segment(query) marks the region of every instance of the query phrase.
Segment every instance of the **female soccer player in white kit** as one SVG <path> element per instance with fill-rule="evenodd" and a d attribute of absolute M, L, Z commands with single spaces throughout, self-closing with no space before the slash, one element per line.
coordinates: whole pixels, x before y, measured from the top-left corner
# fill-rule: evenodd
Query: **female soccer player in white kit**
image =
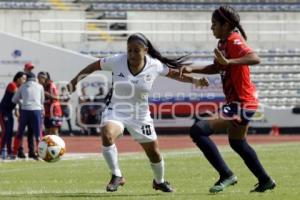
<path fill-rule="evenodd" d="M 169 67 L 180 67 L 185 60 L 184 58 L 170 59 L 164 57 L 154 48 L 149 40 L 142 34 L 138 33 L 130 36 L 127 41 L 127 53 L 104 58 L 89 65 L 81 71 L 71 81 L 69 85 L 69 90 L 73 91 L 77 83 L 82 77 L 82 75 L 87 75 L 97 70 L 105 70 L 112 71 L 113 87 L 114 92 L 111 101 L 102 115 L 101 127 L 102 141 L 102 153 L 112 173 L 112 177 L 106 188 L 107 191 L 112 192 L 117 191 L 118 187 L 124 185 L 125 181 L 120 170 L 118 160 L 118 153 L 115 145 L 115 141 L 123 132 L 125 127 L 137 142 L 139 142 L 149 158 L 151 167 L 154 173 L 153 188 L 165 192 L 172 192 L 173 190 L 169 183 L 164 180 L 164 160 L 160 154 L 157 139 L 149 109 L 148 100 L 148 95 L 151 90 L 153 82 L 157 76 L 164 76 L 184 82 L 194 83 L 201 87 L 208 86 L 208 82 L 206 78 L 196 79 L 189 76 L 184 76 L 180 79 L 179 72 Z"/>

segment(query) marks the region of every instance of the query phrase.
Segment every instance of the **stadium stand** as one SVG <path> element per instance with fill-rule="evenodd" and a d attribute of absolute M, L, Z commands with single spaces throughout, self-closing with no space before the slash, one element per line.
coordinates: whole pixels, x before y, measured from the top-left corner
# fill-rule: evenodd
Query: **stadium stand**
<path fill-rule="evenodd" d="M 211 1 L 203 0 L 122 0 L 124 1 L 118 0 L 75 0 L 72 2 L 77 3 L 99 3 L 108 2 L 112 3 L 123 2 L 129 3 L 130 2 L 140 2 L 145 3 L 143 2 L 158 3 L 209 3 L 233 3 L 296 3 L 299 1 L 295 0 L 252 0 L 222 0 L 224 1 L 218 0 L 209 0 Z"/>
<path fill-rule="evenodd" d="M 40 0 L 30 0 L 26 1 L 22 0 L 13 0 L 15 1 L 7 0 L 0 0 L 0 2 L 37 2 Z"/>
<path fill-rule="evenodd" d="M 292 108 L 300 104 L 300 50 L 298 46 L 299 24 L 299 12 L 293 11 L 300 11 L 300 2 L 295 0 L 266 0 L 262 1 L 254 0 L 218 0 L 209 1 L 201 0 L 96 0 L 39 0 L 26 1 L 16 0 L 12 1 L 6 0 L 0 0 L 0 9 L 3 4 L 9 9 L 19 9 L 23 19 L 19 24 L 23 26 L 17 29 L 9 26 L 6 31 L 16 33 L 25 37 L 37 39 L 43 42 L 60 46 L 79 52 L 97 57 L 109 56 L 113 54 L 120 53 L 125 50 L 124 46 L 128 34 L 138 31 L 142 32 L 158 44 L 164 55 L 171 57 L 189 54 L 194 58 L 208 62 L 213 58 L 212 46 L 215 47 L 216 40 L 211 36 L 210 25 L 211 11 L 221 4 L 229 3 L 241 12 L 242 23 L 249 37 L 249 42 L 261 57 L 261 65 L 251 66 L 252 78 L 257 87 L 260 102 L 273 108 L 284 107 Z M 32 8 L 42 12 L 31 12 L 32 7 L 24 5 L 35 6 L 39 4 L 45 5 L 50 12 L 45 15 L 41 13 L 45 12 L 40 8 Z M 12 17 L 18 16 L 14 10 L 9 16 L 4 10 L 2 16 L 6 19 L 4 24 L 10 24 Z M 60 11 L 70 10 L 76 12 L 60 12 Z M 27 12 L 20 9 L 29 9 Z"/>
<path fill-rule="evenodd" d="M 251 66 L 252 80 L 256 85 L 261 103 L 269 106 L 278 108 L 281 107 L 292 107 L 296 105 L 300 105 L 300 66 L 297 64 L 300 63 L 300 49 L 290 49 L 286 50 L 282 49 L 269 49 L 271 50 L 263 49 L 256 49 L 261 58 L 261 64 L 257 65 Z M 213 57 L 212 51 L 203 50 L 191 51 L 186 50 L 176 51 L 171 50 L 169 51 L 161 51 L 166 56 L 176 56 L 189 55 L 195 58 L 199 58 L 205 60 L 214 58 Z M 124 53 L 121 51 L 81 51 L 81 53 L 91 55 L 98 57 L 102 57 L 120 53 Z"/>
<path fill-rule="evenodd" d="M 279 107 L 292 107 L 295 105 L 300 105 L 300 67 L 298 64 L 300 60 L 299 49 L 295 49 L 285 50 L 278 49 L 276 50 L 261 50 L 260 56 L 262 57 L 262 64 L 255 66 L 251 66 L 252 79 L 255 83 L 258 90 L 261 103 L 270 106 L 278 108 Z"/>
<path fill-rule="evenodd" d="M 220 5 L 219 3 L 170 3 L 136 2 L 117 2 L 113 3 L 109 2 L 103 3 L 93 3 L 88 7 L 86 11 L 212 11 Z M 300 3 L 265 3 L 261 4 L 255 3 L 234 3 L 230 5 L 240 11 L 296 11 L 300 11 Z"/>
<path fill-rule="evenodd" d="M 0 9 L 22 9 L 39 10 L 47 10 L 51 8 L 49 4 L 44 2 L 32 1 L 2 1 L 4 0 L 0 1 Z"/>

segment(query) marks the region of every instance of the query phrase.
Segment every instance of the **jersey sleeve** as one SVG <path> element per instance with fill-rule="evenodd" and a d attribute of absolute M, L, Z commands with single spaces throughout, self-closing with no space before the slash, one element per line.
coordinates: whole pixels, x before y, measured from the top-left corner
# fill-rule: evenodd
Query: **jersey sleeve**
<path fill-rule="evenodd" d="M 100 62 L 101 69 L 107 71 L 112 71 L 114 66 L 116 66 L 118 61 L 120 60 L 120 55 L 116 55 L 109 57 L 101 58 L 99 62 Z"/>
<path fill-rule="evenodd" d="M 24 86 L 22 85 L 18 91 L 17 89 L 17 91 L 14 95 L 12 99 L 13 104 L 14 103 L 18 103 L 18 102 L 21 98 L 21 91 L 22 91 Z"/>
<path fill-rule="evenodd" d="M 228 40 L 228 48 L 227 48 L 230 58 L 239 58 L 244 56 L 248 54 L 253 52 L 253 51 L 247 44 L 241 36 L 235 36 L 237 37 L 233 37 Z"/>
<path fill-rule="evenodd" d="M 17 86 L 13 83 L 9 83 L 7 87 L 7 91 L 11 93 L 13 93 L 17 90 Z"/>
<path fill-rule="evenodd" d="M 158 68 L 158 74 L 161 76 L 166 76 L 169 72 L 169 67 L 166 65 L 162 63 L 159 64 L 157 70 Z"/>
<path fill-rule="evenodd" d="M 58 97 L 59 93 L 58 95 L 58 92 L 57 88 L 54 83 L 51 83 L 50 89 L 51 95 L 51 97 Z"/>

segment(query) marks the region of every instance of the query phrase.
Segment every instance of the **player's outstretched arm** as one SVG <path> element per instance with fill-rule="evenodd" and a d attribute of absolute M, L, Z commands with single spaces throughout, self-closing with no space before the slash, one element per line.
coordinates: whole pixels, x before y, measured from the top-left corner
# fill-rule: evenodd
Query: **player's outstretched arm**
<path fill-rule="evenodd" d="M 196 85 L 196 87 L 205 87 L 209 86 L 209 82 L 207 78 L 201 77 L 203 78 L 196 78 L 186 73 L 185 73 L 180 76 L 180 72 L 176 70 L 170 68 L 167 77 L 168 77 L 175 80 L 188 83 L 192 83 Z"/>
<path fill-rule="evenodd" d="M 257 54 L 253 52 L 239 58 L 228 59 L 224 57 L 224 56 L 221 51 L 216 48 L 214 51 L 216 60 L 221 64 L 224 65 L 255 65 L 260 63 L 260 59 Z"/>
<path fill-rule="evenodd" d="M 184 74 L 192 73 L 209 74 L 215 74 L 219 73 L 219 69 L 217 65 L 213 64 L 205 66 L 192 66 L 194 67 L 188 66 L 182 66 L 180 69 L 179 74 L 180 72 L 180 77 Z"/>
<path fill-rule="evenodd" d="M 71 93 L 76 90 L 76 86 L 79 81 L 87 76 L 97 70 L 101 70 L 100 62 L 99 61 L 95 61 L 87 66 L 78 73 L 70 82 L 67 86 L 68 91 Z"/>

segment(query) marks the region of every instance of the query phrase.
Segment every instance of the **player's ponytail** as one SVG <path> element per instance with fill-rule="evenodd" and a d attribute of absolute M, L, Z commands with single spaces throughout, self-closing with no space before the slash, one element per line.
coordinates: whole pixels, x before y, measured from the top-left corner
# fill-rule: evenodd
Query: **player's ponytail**
<path fill-rule="evenodd" d="M 244 39 L 247 40 L 247 36 L 241 24 L 240 23 L 240 17 L 237 11 L 230 6 L 226 5 L 225 6 L 221 6 L 213 12 L 213 13 L 212 17 L 217 21 L 221 23 L 222 25 L 227 22 L 231 27 L 233 29 L 237 28 L 240 32 Z"/>
<path fill-rule="evenodd" d="M 148 53 L 150 56 L 159 60 L 163 63 L 170 67 L 177 68 L 181 67 L 184 63 L 186 66 L 187 63 L 185 63 L 187 60 L 188 59 L 187 56 L 182 56 L 177 58 L 173 58 L 173 59 L 162 56 L 161 54 L 152 44 L 142 33 L 138 33 L 130 35 L 127 41 L 128 43 L 131 41 L 138 41 L 148 48 Z"/>
<path fill-rule="evenodd" d="M 247 36 L 242 26 L 243 25 L 238 24 L 237 27 L 240 32 L 245 40 L 247 40 Z"/>

